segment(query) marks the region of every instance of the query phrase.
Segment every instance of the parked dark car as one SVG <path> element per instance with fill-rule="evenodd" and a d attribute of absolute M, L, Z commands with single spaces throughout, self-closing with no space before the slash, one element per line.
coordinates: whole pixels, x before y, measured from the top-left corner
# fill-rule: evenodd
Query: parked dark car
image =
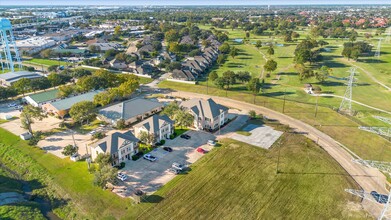
<path fill-rule="evenodd" d="M 174 150 L 170 147 L 163 147 L 163 150 L 170 152 L 172 152 Z"/>
<path fill-rule="evenodd" d="M 388 200 L 388 196 L 386 195 L 380 194 L 375 191 L 371 191 L 371 193 L 370 193 L 377 202 L 382 204 L 386 204 Z"/>
<path fill-rule="evenodd" d="M 190 139 L 192 137 L 186 134 L 183 134 L 179 137 L 186 139 Z"/>

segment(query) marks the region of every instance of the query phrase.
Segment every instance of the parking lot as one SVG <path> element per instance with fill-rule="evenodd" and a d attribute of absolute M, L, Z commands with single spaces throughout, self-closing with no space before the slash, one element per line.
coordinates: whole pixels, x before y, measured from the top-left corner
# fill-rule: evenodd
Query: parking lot
<path fill-rule="evenodd" d="M 0 118 L 3 119 L 4 119 L 5 116 L 10 117 L 19 117 L 20 113 L 21 112 L 14 107 L 8 107 L 8 105 L 12 103 L 17 104 L 19 103 L 15 101 L 13 102 L 5 102 L 0 104 Z"/>
<path fill-rule="evenodd" d="M 191 139 L 187 140 L 179 137 L 173 140 L 167 140 L 164 146 L 171 147 L 173 152 L 164 151 L 161 146 L 150 153 L 158 158 L 156 162 L 150 162 L 142 158 L 136 161 L 131 161 L 127 162 L 125 167 L 121 171 L 129 176 L 125 182 L 128 187 L 135 189 L 140 189 L 147 193 L 152 193 L 175 177 L 175 175 L 167 171 L 172 165 L 172 163 L 177 162 L 188 165 L 196 161 L 204 155 L 196 151 L 196 148 L 200 146 L 207 151 L 211 150 L 213 147 L 206 144 L 208 140 L 215 140 L 216 137 L 212 134 L 201 131 L 190 131 L 185 134 L 191 135 Z"/>

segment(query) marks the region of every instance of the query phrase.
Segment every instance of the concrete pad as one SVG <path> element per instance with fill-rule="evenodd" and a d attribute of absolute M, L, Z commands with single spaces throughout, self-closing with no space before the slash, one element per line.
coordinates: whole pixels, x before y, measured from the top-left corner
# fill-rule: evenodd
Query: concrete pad
<path fill-rule="evenodd" d="M 251 133 L 251 135 L 247 136 L 235 133 L 230 137 L 236 140 L 256 146 L 266 149 L 269 149 L 273 144 L 283 133 L 284 132 L 274 130 L 272 127 L 261 125 L 249 124 L 251 125 L 246 126 L 243 130 Z"/>

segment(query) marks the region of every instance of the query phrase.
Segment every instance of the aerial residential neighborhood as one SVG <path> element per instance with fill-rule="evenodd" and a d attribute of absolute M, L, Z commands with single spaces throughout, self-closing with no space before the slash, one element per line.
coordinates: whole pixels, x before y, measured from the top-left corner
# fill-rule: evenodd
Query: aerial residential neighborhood
<path fill-rule="evenodd" d="M 145 0 L 137 2 L 120 0 L 112 2 L 93 0 L 20 1 L 2 0 L 0 4 L 0 219 L 14 220 L 105 219 L 375 219 L 391 219 L 391 192 L 390 188 L 391 164 L 391 3 L 383 0 L 364 2 L 355 0 L 322 2 L 318 0 L 300 1 L 189 1 L 164 0 L 160 2 Z"/>

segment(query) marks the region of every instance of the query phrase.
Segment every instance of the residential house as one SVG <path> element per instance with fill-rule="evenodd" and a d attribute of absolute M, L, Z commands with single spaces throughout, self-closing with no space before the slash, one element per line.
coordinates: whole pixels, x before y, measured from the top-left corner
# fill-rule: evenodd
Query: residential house
<path fill-rule="evenodd" d="M 95 91 L 88 92 L 86 93 L 80 94 L 66 98 L 61 99 L 57 101 L 49 102 L 42 105 L 42 109 L 46 112 L 49 113 L 54 114 L 60 117 L 64 117 L 68 112 L 72 106 L 76 103 L 83 101 L 93 101 L 94 96 L 102 91 L 103 90 L 97 90 Z"/>
<path fill-rule="evenodd" d="M 228 119 L 228 108 L 216 103 L 211 99 L 203 100 L 205 99 L 192 99 L 183 102 L 179 105 L 183 108 L 188 110 L 194 117 L 194 124 L 193 124 L 196 129 L 203 130 L 215 130 L 226 123 Z"/>
<path fill-rule="evenodd" d="M 44 104 L 58 100 L 60 100 L 60 98 L 58 98 L 58 89 L 52 89 L 54 90 L 50 90 L 33 94 L 29 95 L 24 98 L 26 102 L 35 107 L 40 107 Z"/>
<path fill-rule="evenodd" d="M 116 50 L 122 49 L 124 47 L 117 43 L 94 43 L 90 45 L 94 45 L 100 48 L 101 51 L 105 51 L 113 49 Z"/>
<path fill-rule="evenodd" d="M 198 76 L 194 74 L 189 70 L 185 70 L 181 69 L 181 70 L 176 69 L 172 71 L 171 76 L 172 79 L 187 81 L 194 81 L 197 77 Z"/>
<path fill-rule="evenodd" d="M 93 162 L 99 154 L 107 154 L 111 156 L 112 160 L 112 166 L 119 166 L 121 162 L 125 162 L 132 159 L 132 156 L 138 152 L 138 144 L 139 140 L 129 131 L 123 133 L 117 132 L 110 134 L 106 137 L 94 143 L 89 145 L 91 150 L 91 155 Z"/>
<path fill-rule="evenodd" d="M 168 116 L 164 116 L 156 115 L 156 114 L 139 123 L 133 126 L 136 137 L 140 137 L 139 136 L 142 132 L 146 132 L 148 134 L 153 134 L 155 137 L 155 143 L 157 143 L 161 141 L 161 140 L 168 139 L 174 132 L 174 121 L 172 121 Z"/>
<path fill-rule="evenodd" d="M 185 69 L 189 70 L 193 73 L 198 75 L 202 74 L 205 69 L 202 65 L 200 65 L 197 61 L 188 59 L 188 60 L 183 63 L 182 64 L 182 68 Z"/>
<path fill-rule="evenodd" d="M 180 44 L 189 44 L 193 45 L 197 42 L 196 41 L 192 39 L 189 35 L 185 35 L 187 36 L 183 36 L 180 42 Z"/>
<path fill-rule="evenodd" d="M 126 69 L 128 67 L 124 61 L 119 61 L 118 59 L 114 59 L 109 62 L 110 66 L 111 67 L 117 69 Z"/>
<path fill-rule="evenodd" d="M 98 119 L 105 121 L 114 125 L 116 125 L 118 120 L 123 119 L 127 125 L 141 120 L 159 112 L 163 109 L 164 105 L 161 103 L 141 98 L 136 98 L 134 99 L 128 100 L 120 103 L 109 106 L 100 110 L 98 114 Z"/>

